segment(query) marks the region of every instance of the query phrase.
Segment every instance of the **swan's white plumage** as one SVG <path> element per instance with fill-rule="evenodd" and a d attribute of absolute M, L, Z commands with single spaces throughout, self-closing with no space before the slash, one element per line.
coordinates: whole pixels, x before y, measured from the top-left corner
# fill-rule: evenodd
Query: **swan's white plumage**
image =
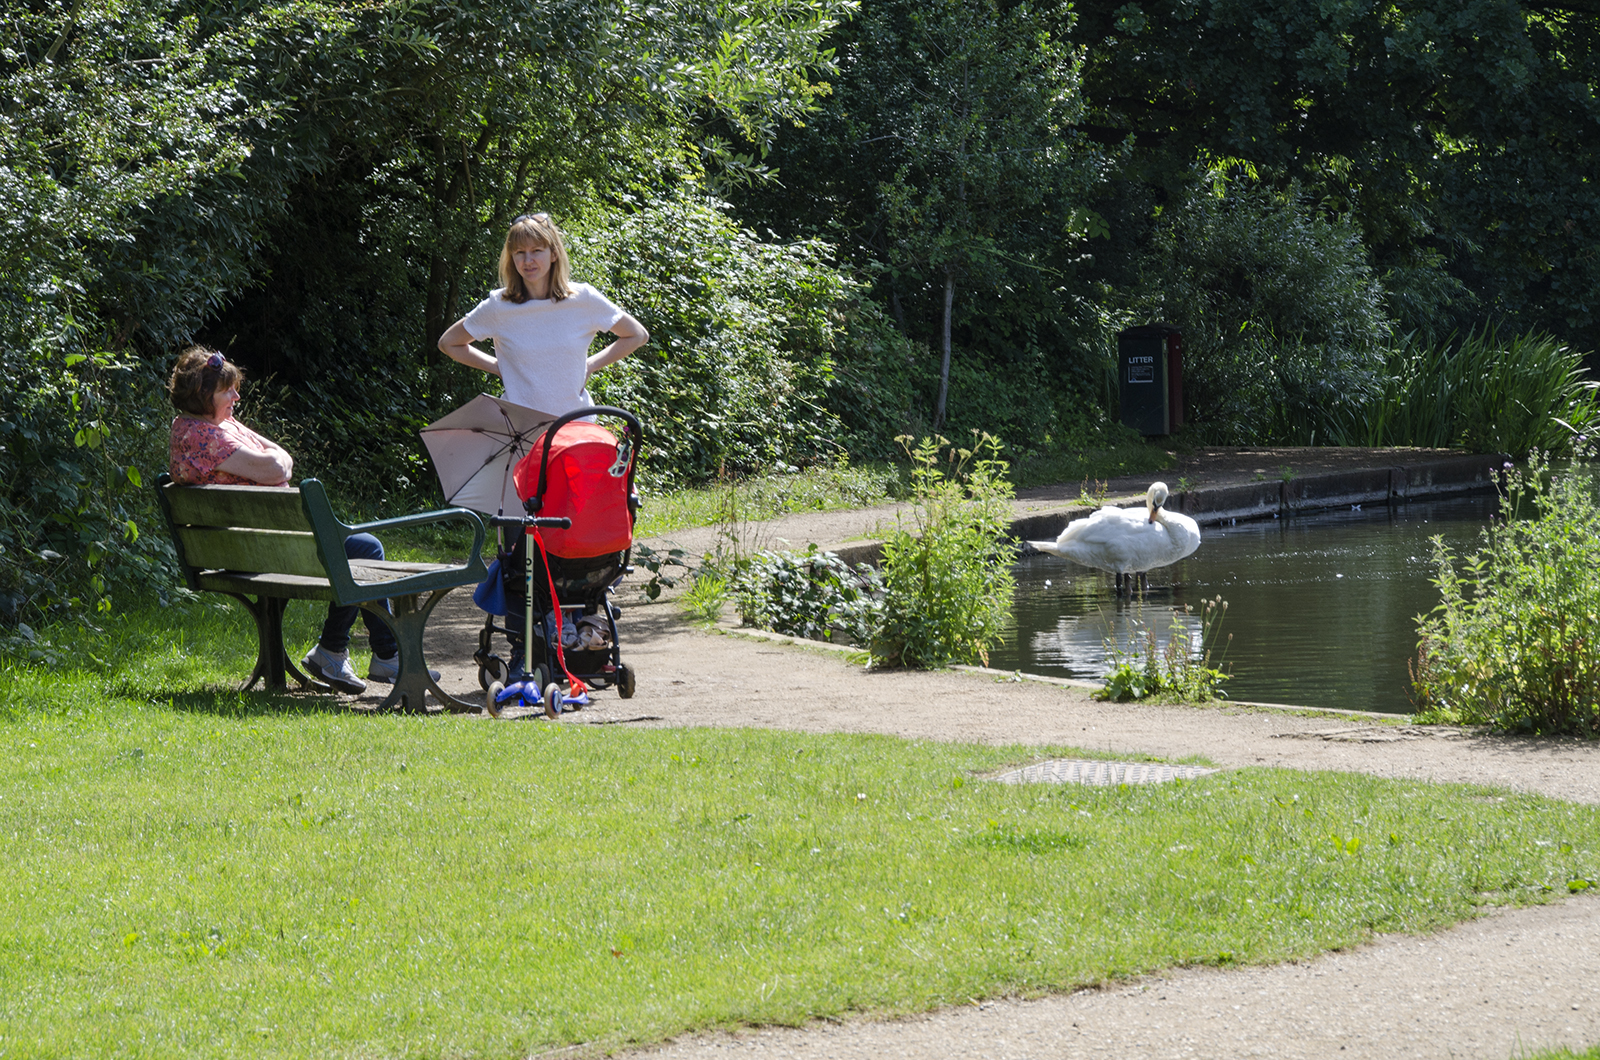
<path fill-rule="evenodd" d="M 1030 545 L 1043 552 L 1063 557 L 1084 565 L 1119 575 L 1137 574 L 1176 562 L 1193 553 L 1200 544 L 1200 530 L 1193 519 L 1179 513 L 1167 513 L 1163 507 L 1169 495 L 1167 485 L 1157 482 L 1148 489 L 1144 509 L 1102 508 L 1087 518 L 1070 522 L 1055 541 L 1029 541 Z"/>

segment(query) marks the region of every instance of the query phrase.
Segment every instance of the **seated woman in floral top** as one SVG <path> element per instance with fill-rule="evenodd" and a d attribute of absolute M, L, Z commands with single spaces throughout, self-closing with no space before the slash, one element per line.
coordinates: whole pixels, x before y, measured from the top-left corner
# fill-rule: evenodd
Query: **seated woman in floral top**
<path fill-rule="evenodd" d="M 243 372 L 217 351 L 193 346 L 181 352 L 168 385 L 171 401 L 180 414 L 172 422 L 169 458 L 172 480 L 183 485 L 231 484 L 287 487 L 294 468 L 292 457 L 280 446 L 248 428 L 233 417 Z M 360 608 L 330 605 L 319 642 L 302 660 L 307 672 L 343 691 L 359 695 L 366 685 L 356 676 L 349 662 L 350 632 Z M 392 683 L 398 673 L 398 646 L 391 631 L 381 623 L 363 614 L 372 651 L 368 679 Z M 383 545 L 371 534 L 354 534 L 345 540 L 346 555 L 352 558 L 383 559 Z"/>

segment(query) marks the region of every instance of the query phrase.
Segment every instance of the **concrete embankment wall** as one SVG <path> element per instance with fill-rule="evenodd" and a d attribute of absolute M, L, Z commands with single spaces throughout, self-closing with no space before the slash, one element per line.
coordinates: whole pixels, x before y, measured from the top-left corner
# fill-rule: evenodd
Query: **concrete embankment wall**
<path fill-rule="evenodd" d="M 1391 504 L 1497 490 L 1510 458 L 1504 454 L 1454 454 L 1447 456 L 1431 456 L 1414 462 L 1307 474 L 1284 479 L 1238 482 L 1173 493 L 1166 507 L 1194 518 L 1203 528 L 1235 520 L 1279 517 L 1358 505 Z M 1083 505 L 1064 506 L 1017 517 L 1011 524 L 1011 535 L 1019 541 L 1055 539 L 1070 521 L 1088 516 L 1094 509 Z M 846 562 L 880 564 L 882 553 L 880 541 L 860 541 L 833 549 Z"/>
<path fill-rule="evenodd" d="M 1496 490 L 1509 457 L 1502 454 L 1473 454 L 1430 459 L 1413 465 L 1377 467 L 1314 474 L 1273 482 L 1256 482 L 1218 487 L 1175 495 L 1166 507 L 1187 514 L 1203 525 L 1235 519 L 1259 518 L 1370 504 L 1387 504 Z"/>

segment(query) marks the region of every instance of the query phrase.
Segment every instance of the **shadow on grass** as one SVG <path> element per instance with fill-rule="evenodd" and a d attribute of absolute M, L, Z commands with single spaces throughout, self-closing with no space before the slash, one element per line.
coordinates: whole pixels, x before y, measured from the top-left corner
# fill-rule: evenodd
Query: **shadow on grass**
<path fill-rule="evenodd" d="M 191 689 L 173 692 L 128 687 L 117 690 L 116 694 L 182 713 L 231 718 L 284 717 L 335 714 L 362 715 L 376 713 L 370 710 L 353 709 L 348 701 L 335 696 L 310 692 L 243 692 L 236 689 L 208 688 Z"/>

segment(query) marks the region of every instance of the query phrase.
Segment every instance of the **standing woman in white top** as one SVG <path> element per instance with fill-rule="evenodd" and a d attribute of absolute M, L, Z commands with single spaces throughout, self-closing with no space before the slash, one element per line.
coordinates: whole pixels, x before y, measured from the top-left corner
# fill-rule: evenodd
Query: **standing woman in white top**
<path fill-rule="evenodd" d="M 592 404 L 586 389 L 588 378 L 607 365 L 620 361 L 649 340 L 648 332 L 638 321 L 588 284 L 571 282 L 569 260 L 560 232 L 545 212 L 519 216 L 510 226 L 498 265 L 502 285 L 444 333 L 437 346 L 451 359 L 501 378 L 507 401 L 555 416 Z M 616 340 L 592 355 L 587 354 L 595 335 L 609 331 Z M 495 352 L 493 358 L 474 346 L 472 342 L 493 339 Z"/>

